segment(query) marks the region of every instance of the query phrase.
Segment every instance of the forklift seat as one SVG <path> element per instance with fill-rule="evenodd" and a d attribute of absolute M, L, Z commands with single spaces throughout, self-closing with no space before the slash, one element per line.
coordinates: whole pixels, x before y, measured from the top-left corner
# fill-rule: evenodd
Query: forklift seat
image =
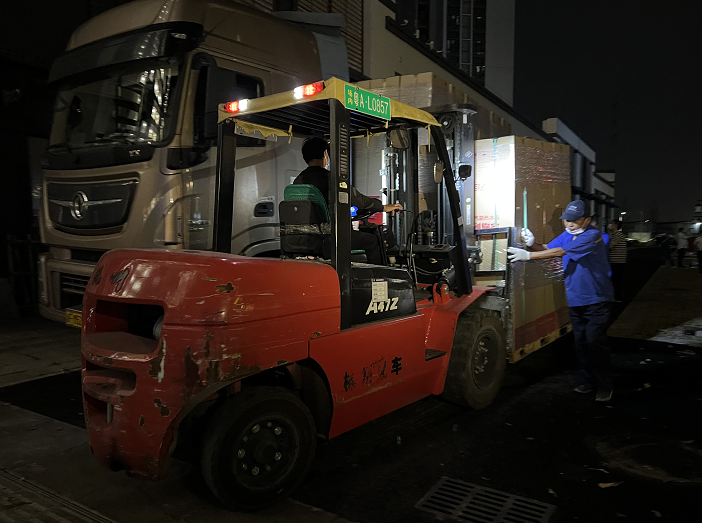
<path fill-rule="evenodd" d="M 321 212 L 325 222 L 329 222 L 330 218 L 326 202 L 322 194 L 316 186 L 309 184 L 292 184 L 285 187 L 284 192 L 284 201 L 306 201 L 308 200 L 315 204 Z"/>
<path fill-rule="evenodd" d="M 307 184 L 285 186 L 284 199 L 279 205 L 281 248 L 283 254 L 290 257 L 303 256 L 318 256 L 326 259 L 330 258 L 331 251 L 330 238 L 330 219 L 326 203 L 321 193 L 317 187 Z"/>
<path fill-rule="evenodd" d="M 283 254 L 290 257 L 303 256 L 316 256 L 326 259 L 331 258 L 331 248 L 330 237 L 331 229 L 330 218 L 326 202 L 320 191 L 316 186 L 308 184 L 293 184 L 285 187 L 284 192 L 284 199 L 279 205 L 281 248 Z M 357 262 L 366 262 L 365 251 L 354 250 L 351 254 L 351 260 Z"/>

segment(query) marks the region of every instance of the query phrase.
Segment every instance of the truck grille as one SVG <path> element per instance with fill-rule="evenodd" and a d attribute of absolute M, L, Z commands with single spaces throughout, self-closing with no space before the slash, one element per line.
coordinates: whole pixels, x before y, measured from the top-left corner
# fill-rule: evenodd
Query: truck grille
<path fill-rule="evenodd" d="M 89 230 L 112 228 L 120 226 L 126 221 L 134 194 L 138 183 L 135 179 L 121 181 L 97 183 L 56 183 L 52 182 L 47 184 L 47 201 L 50 219 L 54 224 L 78 234 L 90 234 Z"/>
<path fill-rule="evenodd" d="M 83 276 L 67 274 L 61 274 L 61 291 L 66 293 L 83 295 L 90 279 L 90 276 Z"/>

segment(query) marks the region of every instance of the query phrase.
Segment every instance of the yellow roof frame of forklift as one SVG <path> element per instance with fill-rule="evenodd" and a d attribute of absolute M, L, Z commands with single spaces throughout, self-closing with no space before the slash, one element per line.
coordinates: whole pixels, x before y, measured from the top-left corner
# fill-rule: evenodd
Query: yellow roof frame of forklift
<path fill-rule="evenodd" d="M 336 99 L 349 110 L 363 116 L 368 124 L 362 125 L 352 125 L 351 136 L 361 136 L 376 134 L 388 128 L 391 123 L 420 125 L 424 127 L 441 126 L 430 113 L 386 97 L 381 96 L 334 77 L 324 82 L 322 90 L 310 96 L 302 96 L 302 89 L 307 86 L 300 87 L 294 90 L 253 99 L 249 99 L 236 101 L 237 109 L 235 113 L 226 108 L 233 102 L 218 104 L 218 122 L 231 121 L 236 124 L 237 130 L 249 135 L 255 135 L 268 139 L 275 139 L 279 137 L 290 137 L 296 134 L 292 124 L 285 128 L 249 121 L 247 117 L 258 114 L 331 99 Z M 382 101 L 385 114 L 374 114 L 366 110 L 361 110 L 351 99 L 352 93 L 359 93 L 362 106 L 364 100 Z"/>

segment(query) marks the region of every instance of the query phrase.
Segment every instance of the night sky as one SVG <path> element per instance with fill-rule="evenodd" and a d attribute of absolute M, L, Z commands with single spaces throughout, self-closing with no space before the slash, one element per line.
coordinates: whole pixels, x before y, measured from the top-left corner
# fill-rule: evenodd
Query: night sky
<path fill-rule="evenodd" d="M 517 0 L 516 24 L 514 105 L 516 110 L 540 128 L 542 119 L 559 117 L 597 152 L 597 170 L 616 170 L 616 201 L 627 213 L 626 220 L 652 219 L 657 222 L 691 220 L 696 200 L 702 199 L 702 27 L 699 2 L 683 1 L 666 2 L 529 0 Z"/>

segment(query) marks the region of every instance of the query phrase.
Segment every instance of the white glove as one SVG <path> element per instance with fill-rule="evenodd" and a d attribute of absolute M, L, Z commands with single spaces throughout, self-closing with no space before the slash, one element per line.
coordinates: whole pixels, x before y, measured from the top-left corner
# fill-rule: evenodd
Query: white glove
<path fill-rule="evenodd" d="M 513 247 L 510 247 L 507 249 L 508 253 L 508 258 L 510 262 L 525 261 L 530 260 L 530 252 L 526 250 Z"/>
<path fill-rule="evenodd" d="M 527 247 L 531 247 L 534 244 L 535 238 L 532 232 L 527 228 L 522 228 L 521 233 L 522 237 L 526 243 Z"/>

